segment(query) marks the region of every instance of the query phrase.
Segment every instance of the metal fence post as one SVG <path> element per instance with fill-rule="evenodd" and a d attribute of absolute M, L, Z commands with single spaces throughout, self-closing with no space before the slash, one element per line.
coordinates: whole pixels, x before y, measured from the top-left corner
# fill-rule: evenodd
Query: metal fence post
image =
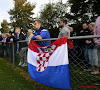
<path fill-rule="evenodd" d="M 15 60 L 14 53 L 15 55 L 14 51 L 15 53 L 14 48 L 14 42 L 12 42 L 12 46 L 13 54 L 12 53 L 13 57 L 13 67 L 15 67 Z"/>

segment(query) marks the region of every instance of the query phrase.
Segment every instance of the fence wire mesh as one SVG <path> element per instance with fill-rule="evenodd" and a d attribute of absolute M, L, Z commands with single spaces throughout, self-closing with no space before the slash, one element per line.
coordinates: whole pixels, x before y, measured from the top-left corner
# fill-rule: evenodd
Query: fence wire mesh
<path fill-rule="evenodd" d="M 94 68 L 99 65 L 97 65 L 99 60 L 97 62 L 97 56 L 98 58 L 97 52 L 98 50 L 96 45 L 93 44 L 89 45 L 94 47 L 92 48 L 90 48 L 88 44 L 88 48 L 86 44 L 86 46 L 82 45 L 82 39 L 78 40 L 72 40 L 73 44 L 74 44 L 74 48 L 72 49 L 68 49 L 69 66 L 70 70 L 71 85 L 74 90 L 79 88 L 83 86 L 96 86 L 94 85 L 95 81 L 96 81 L 100 79 L 100 74 L 94 74 L 93 72 L 95 69 Z M 6 58 L 10 62 L 16 67 L 17 66 L 21 68 L 27 72 L 28 72 L 27 67 L 27 56 L 28 46 L 27 41 L 22 42 L 20 41 L 21 42 L 11 43 L 0 43 L 0 57 Z M 40 45 L 41 45 L 41 42 L 42 42 L 42 45 L 45 46 L 45 43 L 46 41 L 43 42 L 44 41 L 36 41 L 37 44 Z M 55 40 L 49 40 L 49 42 L 53 42 Z M 84 90 L 87 90 L 87 88 L 84 88 Z M 26 46 L 22 46 L 26 44 L 27 44 Z M 89 90 L 93 90 L 95 89 L 91 89 Z"/>

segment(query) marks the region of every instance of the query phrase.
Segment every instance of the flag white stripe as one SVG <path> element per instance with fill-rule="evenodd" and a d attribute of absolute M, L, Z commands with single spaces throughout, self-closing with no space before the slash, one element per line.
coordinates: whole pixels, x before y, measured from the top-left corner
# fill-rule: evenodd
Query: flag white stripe
<path fill-rule="evenodd" d="M 69 64 L 68 57 L 68 53 L 67 42 L 64 44 L 63 44 L 56 49 L 50 57 L 49 60 L 49 65 L 47 66 L 57 66 Z M 28 50 L 28 58 L 27 56 L 28 63 L 33 64 L 31 65 L 36 66 L 37 65 L 36 56 L 39 54 L 29 49 Z"/>

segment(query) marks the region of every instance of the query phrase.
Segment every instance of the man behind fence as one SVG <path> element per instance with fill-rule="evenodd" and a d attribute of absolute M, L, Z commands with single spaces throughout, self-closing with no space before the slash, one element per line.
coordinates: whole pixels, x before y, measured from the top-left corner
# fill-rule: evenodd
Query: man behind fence
<path fill-rule="evenodd" d="M 20 27 L 16 27 L 15 33 L 16 33 L 15 39 L 16 37 L 15 42 L 18 41 L 25 40 L 25 36 L 24 35 L 21 31 Z M 14 43 L 15 45 L 15 51 L 14 49 L 15 52 L 14 53 L 15 57 L 16 57 L 16 47 L 17 49 L 18 51 L 19 49 L 19 53 L 20 52 L 22 47 L 26 47 L 27 46 L 26 42 L 22 42 L 24 43 L 17 43 L 17 48 L 16 45 L 16 43 Z M 12 42 L 15 40 L 11 39 L 9 40 Z M 15 58 L 15 62 L 16 61 L 18 60 Z M 18 54 L 20 55 L 22 54 Z M 19 62 L 19 64 L 20 64 L 20 63 Z"/>
<path fill-rule="evenodd" d="M 90 66 L 89 63 L 88 50 L 88 43 L 87 45 L 86 40 L 87 40 L 89 39 L 85 39 L 81 40 L 82 42 L 82 49 L 84 54 L 85 60 L 84 61 L 85 65 L 84 69 L 85 71 L 89 71 L 90 70 L 89 67 Z M 90 31 L 88 27 L 88 24 L 86 23 L 85 22 L 82 26 L 83 30 L 80 31 L 80 35 L 83 36 L 90 35 L 91 32 Z"/>
<path fill-rule="evenodd" d="M 31 39 L 32 40 L 37 40 L 46 39 L 50 39 L 50 35 L 48 30 L 46 29 L 41 28 L 42 23 L 41 22 L 40 20 L 35 20 L 34 25 L 34 29 L 35 27 L 36 31 L 34 35 Z M 36 43 L 41 46 L 45 46 L 50 44 L 50 41 L 40 41 Z"/>
<path fill-rule="evenodd" d="M 58 38 L 65 37 L 70 37 L 70 29 L 68 25 L 67 24 L 67 20 L 61 20 L 60 22 L 60 26 L 62 26 L 63 27 L 58 36 Z"/>
<path fill-rule="evenodd" d="M 2 38 L 3 38 L 1 42 L 2 42 L 2 57 L 4 57 L 5 52 L 4 51 L 6 50 L 6 46 L 5 42 L 6 44 L 7 35 L 4 33 L 2 33 Z"/>
<path fill-rule="evenodd" d="M 0 34 L 0 57 L 2 57 L 1 53 L 2 55 L 2 41 L 1 43 L 2 39 L 2 36 Z"/>
<path fill-rule="evenodd" d="M 98 68 L 95 69 L 99 71 L 100 69 L 100 38 L 95 38 L 94 40 L 96 44 L 95 46 L 97 49 L 98 62 L 97 63 Z M 94 34 L 95 35 L 100 35 L 100 16 L 99 16 L 96 21 L 95 23 Z M 100 80 L 95 83 L 96 85 L 100 85 Z"/>
<path fill-rule="evenodd" d="M 27 66 L 27 57 L 26 53 L 27 55 L 28 45 L 26 47 L 22 47 L 20 53 L 20 61 L 19 65 L 21 65 L 23 67 Z M 27 33 L 28 37 L 29 38 L 25 39 L 29 41 L 26 43 L 30 44 L 29 43 L 33 35 L 32 30 L 30 28 Z M 24 59 L 24 64 L 23 61 L 23 57 Z"/>

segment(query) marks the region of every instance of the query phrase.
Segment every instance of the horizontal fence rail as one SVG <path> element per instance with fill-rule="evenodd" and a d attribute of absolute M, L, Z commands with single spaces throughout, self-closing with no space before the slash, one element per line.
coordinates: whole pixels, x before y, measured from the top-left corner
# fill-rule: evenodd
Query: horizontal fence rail
<path fill-rule="evenodd" d="M 100 38 L 100 35 L 88 35 L 86 36 L 80 36 L 70 37 L 67 39 L 72 40 L 82 39 L 93 38 Z M 57 38 L 49 38 L 51 39 L 47 39 L 35 40 L 33 41 L 51 41 L 52 40 L 53 41 L 59 39 Z M 29 42 L 27 40 L 23 40 L 21 41 L 16 41 L 19 42 Z"/>

